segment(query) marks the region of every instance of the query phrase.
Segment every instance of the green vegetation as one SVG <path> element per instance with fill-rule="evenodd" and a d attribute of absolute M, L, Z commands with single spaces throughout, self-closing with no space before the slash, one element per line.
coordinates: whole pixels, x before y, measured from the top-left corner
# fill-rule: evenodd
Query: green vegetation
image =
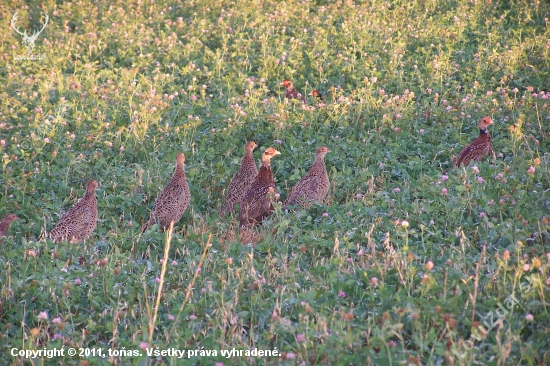
<path fill-rule="evenodd" d="M 0 37 L 0 216 L 14 211 L 18 216 L 0 250 L 0 364 L 102 364 L 107 360 L 117 364 L 130 364 L 407 365 L 549 365 L 550 316 L 549 186 L 550 5 L 543 1 L 342 1 L 219 1 L 183 2 L 128 0 L 123 3 L 71 1 L 0 2 L 3 27 Z M 256 232 L 255 245 L 239 243 L 235 217 L 218 218 L 225 188 L 239 165 L 247 139 L 258 142 L 255 158 L 269 145 L 283 153 L 272 160 L 274 174 L 282 199 L 312 164 L 317 146 L 330 147 L 326 160 L 332 186 L 325 203 L 302 212 L 278 212 Z M 140 234 L 140 226 L 148 217 L 156 196 L 172 175 L 176 154 L 184 151 L 192 202 L 170 239 L 155 230 Z M 82 244 L 55 244 L 44 238 L 62 214 L 82 196 L 87 179 L 98 179 L 99 222 L 93 238 Z M 490 129 L 497 160 L 442 174 L 459 150 L 478 135 L 477 120 L 486 114 L 496 122 Z M 62 346 L 142 352 L 143 356 L 37 358 L 32 360 L 11 356 L 12 349 L 58 349 Z M 8 22 L 18 10 L 18 29 L 37 30 L 45 10 L 51 18 L 38 38 L 32 53 L 40 58 L 26 61 L 27 48 Z M 280 81 L 290 79 L 304 96 L 317 88 L 324 96 L 324 106 L 308 98 L 308 105 L 284 99 Z M 218 354 L 179 360 L 175 357 L 147 357 L 145 349 L 216 350 Z M 281 357 L 222 357 L 221 350 L 251 350 L 279 350 Z"/>

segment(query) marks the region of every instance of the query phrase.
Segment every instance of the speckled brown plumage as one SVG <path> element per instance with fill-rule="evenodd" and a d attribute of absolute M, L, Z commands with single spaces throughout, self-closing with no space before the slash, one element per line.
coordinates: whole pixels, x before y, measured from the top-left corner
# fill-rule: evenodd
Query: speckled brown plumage
<path fill-rule="evenodd" d="M 478 125 L 480 132 L 479 136 L 464 148 L 454 161 L 452 166 L 459 167 L 462 165 L 468 166 L 472 160 L 477 162 L 481 161 L 485 155 L 493 155 L 492 141 L 490 136 L 487 132 L 487 127 L 493 123 L 490 117 L 484 117 L 479 120 Z"/>
<path fill-rule="evenodd" d="M 240 202 L 239 219 L 240 226 L 252 225 L 263 220 L 273 211 L 272 198 L 271 196 L 276 193 L 276 189 L 271 167 L 270 161 L 273 156 L 280 154 L 275 148 L 267 148 L 262 155 L 262 164 L 257 176 L 247 189 L 242 201 Z"/>
<path fill-rule="evenodd" d="M 66 241 L 77 242 L 88 239 L 97 225 L 98 213 L 97 202 L 95 194 L 98 184 L 96 180 L 90 180 L 86 185 L 86 192 L 83 198 L 63 215 L 49 235 L 52 240 L 57 243 Z"/>
<path fill-rule="evenodd" d="M 325 156 L 330 150 L 324 146 L 317 149 L 316 154 L 315 161 L 308 173 L 305 174 L 296 184 L 288 196 L 284 203 L 284 207 L 298 204 L 307 209 L 311 207 L 315 201 L 322 202 L 328 193 L 330 183 L 324 160 Z"/>
<path fill-rule="evenodd" d="M 296 99 L 305 102 L 305 97 L 296 91 L 296 90 L 293 84 L 290 80 L 285 79 L 285 80 L 280 84 L 286 88 L 285 95 L 286 99 Z"/>
<path fill-rule="evenodd" d="M 18 218 L 15 214 L 11 213 L 10 213 L 0 220 L 0 238 L 6 236 L 11 225 L 14 221 L 18 220 Z M 3 239 L 0 239 L 0 243 L 1 241 Z"/>
<path fill-rule="evenodd" d="M 141 229 L 144 231 L 155 223 L 159 223 L 162 230 L 168 229 L 172 220 L 176 224 L 180 219 L 189 205 L 191 197 L 189 188 L 187 183 L 184 169 L 185 157 L 183 153 L 178 153 L 176 160 L 176 168 L 173 177 L 166 187 L 162 190 L 155 201 L 154 207 L 149 219 Z"/>
<path fill-rule="evenodd" d="M 223 217 L 228 212 L 232 211 L 235 204 L 240 202 L 243 198 L 247 189 L 257 176 L 258 172 L 252 153 L 257 146 L 254 141 L 249 141 L 245 147 L 245 153 L 239 169 L 235 175 L 233 176 L 227 189 L 226 198 L 226 203 L 218 213 Z"/>

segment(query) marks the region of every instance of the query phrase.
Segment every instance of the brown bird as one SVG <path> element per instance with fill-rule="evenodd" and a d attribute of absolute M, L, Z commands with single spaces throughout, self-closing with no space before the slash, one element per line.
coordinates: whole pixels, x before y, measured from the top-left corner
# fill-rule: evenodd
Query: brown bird
<path fill-rule="evenodd" d="M 239 169 L 230 182 L 226 196 L 226 204 L 222 208 L 219 213 L 222 218 L 228 212 L 232 211 L 235 204 L 240 202 L 243 198 L 249 185 L 252 183 L 258 174 L 258 171 L 252 153 L 257 146 L 257 144 L 253 141 L 248 141 L 245 147 L 245 153 Z"/>
<path fill-rule="evenodd" d="M 86 191 L 84 197 L 75 205 L 64 214 L 54 228 L 49 234 L 50 238 L 56 243 L 68 241 L 73 242 L 77 242 L 88 239 L 97 225 L 98 213 L 97 202 L 95 194 L 98 184 L 96 180 L 89 180 L 86 185 Z"/>
<path fill-rule="evenodd" d="M 254 180 L 247 189 L 242 201 L 240 202 L 239 221 L 240 227 L 260 222 L 270 214 L 274 209 L 270 195 L 277 193 L 270 163 L 270 159 L 276 155 L 281 153 L 275 149 L 270 147 L 265 150 L 262 155 L 262 164 L 258 173 Z"/>
<path fill-rule="evenodd" d="M 307 209 L 311 207 L 315 201 L 322 202 L 328 193 L 330 183 L 324 160 L 325 156 L 330 150 L 324 146 L 317 149 L 315 161 L 308 173 L 305 174 L 296 184 L 288 196 L 284 203 L 285 207 L 292 205 L 298 204 Z"/>
<path fill-rule="evenodd" d="M 285 80 L 280 84 L 286 88 L 285 95 L 286 99 L 297 99 L 303 102 L 305 102 L 305 97 L 296 91 L 296 90 L 293 84 L 290 80 L 285 79 Z"/>
<path fill-rule="evenodd" d="M 10 213 L 0 220 L 0 238 L 6 236 L 9 229 L 12 223 L 13 222 L 19 219 L 15 214 L 11 213 Z M 1 238 L 0 241 L 1 243 Z"/>
<path fill-rule="evenodd" d="M 480 132 L 479 136 L 464 148 L 456 158 L 453 163 L 453 166 L 460 168 L 461 165 L 468 167 L 472 159 L 477 162 L 482 161 L 485 155 L 494 155 L 491 138 L 487 131 L 487 127 L 494 123 L 490 117 L 484 117 L 479 120 L 478 125 Z M 445 173 L 449 170 L 449 168 Z"/>
<path fill-rule="evenodd" d="M 173 177 L 166 187 L 162 190 L 156 199 L 153 210 L 148 221 L 142 226 L 142 232 L 156 223 L 160 223 L 161 229 L 165 230 L 170 227 L 171 221 L 175 225 L 180 219 L 189 205 L 191 197 L 189 188 L 187 183 L 184 169 L 185 157 L 183 153 L 178 153 L 176 160 L 176 168 Z"/>
<path fill-rule="evenodd" d="M 314 100 L 319 102 L 323 102 L 323 98 L 322 94 L 319 91 L 315 90 L 311 90 L 313 91 L 309 94 L 314 98 Z"/>

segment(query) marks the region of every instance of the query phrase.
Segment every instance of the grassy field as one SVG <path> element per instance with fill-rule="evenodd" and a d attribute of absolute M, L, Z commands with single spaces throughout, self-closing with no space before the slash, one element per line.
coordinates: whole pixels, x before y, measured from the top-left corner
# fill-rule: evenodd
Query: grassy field
<path fill-rule="evenodd" d="M 12 211 L 18 215 L 0 251 L 0 364 L 31 364 L 210 365 L 549 365 L 550 361 L 549 135 L 550 131 L 550 5 L 544 1 L 501 0 L 445 1 L 221 1 L 181 2 L 130 0 L 122 2 L 1 1 L 0 66 L 0 217 Z M 271 162 L 281 199 L 311 166 L 317 146 L 326 146 L 331 189 L 325 203 L 294 213 L 277 212 L 256 233 L 255 244 L 239 243 L 235 217 L 218 218 L 227 184 L 238 168 L 247 139 L 257 141 L 256 158 L 270 145 L 282 152 Z M 193 200 L 170 238 L 158 231 L 140 232 L 157 195 L 173 174 L 175 157 L 180 150 L 186 154 L 186 173 Z M 62 214 L 82 197 L 87 179 L 98 179 L 99 222 L 92 239 L 80 244 L 56 244 L 45 238 Z M 477 119 L 489 115 L 496 123 L 489 128 L 497 158 L 441 175 L 464 146 L 478 135 Z M 307 104 L 286 100 L 280 82 L 290 78 L 304 96 L 316 88 L 325 96 L 322 105 L 308 97 Z M 50 18 L 29 57 L 22 37 L 9 24 L 17 10 L 19 30 L 39 30 L 44 12 Z M 20 350 L 62 349 L 64 357 L 26 359 L 11 354 Z M 184 357 L 147 353 L 171 349 L 186 350 Z M 246 356 L 245 350 L 274 351 L 278 356 Z M 87 349 L 73 357 L 67 354 L 69 347 Z"/>

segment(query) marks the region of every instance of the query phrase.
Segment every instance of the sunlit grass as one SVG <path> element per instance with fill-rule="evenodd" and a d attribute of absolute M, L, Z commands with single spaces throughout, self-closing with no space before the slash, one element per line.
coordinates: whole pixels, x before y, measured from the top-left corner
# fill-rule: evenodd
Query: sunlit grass
<path fill-rule="evenodd" d="M 219 355 L 187 360 L 192 364 L 442 364 L 547 364 L 549 317 L 546 298 L 550 281 L 548 238 L 549 141 L 550 7 L 545 2 L 409 2 L 214 2 L 181 3 L 130 1 L 119 4 L 47 1 L 0 4 L 5 29 L 0 35 L 0 152 L 1 162 L 0 217 L 11 211 L 19 216 L 0 250 L 0 344 L 4 350 L 70 347 L 139 350 L 143 358 L 114 357 L 109 360 L 122 365 L 146 360 L 144 347 L 217 350 Z M 256 159 L 265 147 L 274 146 L 282 153 L 272 165 L 281 199 L 310 167 L 317 146 L 330 147 L 326 162 L 332 185 L 324 204 L 293 213 L 278 212 L 263 226 L 254 231 L 250 246 L 239 242 L 235 214 L 222 220 L 217 215 L 230 179 L 237 170 L 246 140 L 257 141 Z M 191 204 L 169 239 L 161 232 L 138 230 L 149 215 L 155 198 L 173 172 L 173 160 L 180 150 L 186 154 L 186 173 L 192 196 Z M 63 212 L 79 199 L 89 178 L 98 180 L 99 223 L 93 237 L 83 244 L 55 244 L 44 238 Z M 476 121 L 487 114 L 496 122 L 489 130 L 498 159 L 442 174 L 465 145 L 478 135 Z M 20 29 L 36 30 L 45 10 L 51 18 L 32 52 L 45 55 L 44 60 L 21 61 L 26 52 L 21 36 L 9 28 L 9 21 L 18 10 Z M 220 349 L 279 349 L 281 358 L 222 358 Z M 290 78 L 303 96 L 315 89 L 324 94 L 322 103 L 309 97 L 306 105 L 285 99 L 281 81 Z M 40 360 L 49 365 L 82 359 Z M 23 364 L 24 359 L 7 356 L 8 363 Z M 94 356 L 85 360 L 98 365 L 105 361 Z M 168 363 L 181 364 L 176 358 L 165 358 Z"/>

